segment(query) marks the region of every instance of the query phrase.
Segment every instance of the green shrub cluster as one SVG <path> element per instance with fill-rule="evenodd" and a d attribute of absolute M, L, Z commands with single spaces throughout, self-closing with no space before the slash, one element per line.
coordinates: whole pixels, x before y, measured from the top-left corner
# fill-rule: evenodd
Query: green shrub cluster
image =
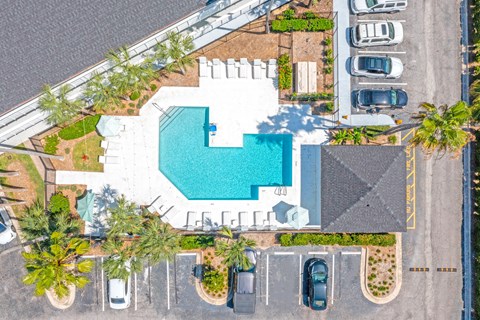
<path fill-rule="evenodd" d="M 290 58 L 288 54 L 282 54 L 279 58 L 277 63 L 278 65 L 278 73 L 279 89 L 290 89 L 292 85 L 292 66 L 290 62 Z"/>
<path fill-rule="evenodd" d="M 282 234 L 279 239 L 281 246 L 294 246 L 317 245 L 329 245 L 352 246 L 380 246 L 384 247 L 389 246 L 393 246 L 396 242 L 395 235 L 391 234 L 337 234 L 315 233 L 298 233 L 296 234 Z"/>
<path fill-rule="evenodd" d="M 52 154 L 56 154 L 56 153 L 58 149 L 58 145 L 60 142 L 58 135 L 54 134 L 55 135 L 47 136 L 45 139 L 45 144 L 44 149 L 45 153 Z"/>
<path fill-rule="evenodd" d="M 205 286 L 208 291 L 218 292 L 223 290 L 225 287 L 225 278 L 224 274 L 217 270 L 207 270 L 204 274 L 202 281 L 203 285 Z"/>
<path fill-rule="evenodd" d="M 281 32 L 302 31 L 317 32 L 329 30 L 332 30 L 334 26 L 332 19 L 323 18 L 305 19 L 295 18 L 297 19 L 281 19 L 273 20 L 271 28 L 273 32 Z"/>
<path fill-rule="evenodd" d="M 334 111 L 334 103 L 331 101 L 328 102 L 324 104 L 325 110 L 326 112 L 330 112 L 330 113 Z"/>
<path fill-rule="evenodd" d="M 47 208 L 49 212 L 54 213 L 70 212 L 70 206 L 69 199 L 60 192 L 58 192 L 51 197 Z"/>
<path fill-rule="evenodd" d="M 289 100 L 294 101 L 311 101 L 328 100 L 332 100 L 333 98 L 333 94 L 331 93 L 322 92 L 318 93 L 310 93 L 298 94 L 297 92 L 293 92 L 289 97 Z"/>
<path fill-rule="evenodd" d="M 83 119 L 68 126 L 59 131 L 58 135 L 61 139 L 66 140 L 71 140 L 79 138 L 89 133 L 94 131 L 99 120 L 101 115 L 96 115 L 92 116 L 88 116 Z"/>
<path fill-rule="evenodd" d="M 204 249 L 208 247 L 214 247 L 215 245 L 215 240 L 213 236 L 207 236 L 201 235 L 203 236 L 183 236 L 180 241 L 180 245 L 183 250 L 185 250 L 200 249 L 200 248 Z"/>

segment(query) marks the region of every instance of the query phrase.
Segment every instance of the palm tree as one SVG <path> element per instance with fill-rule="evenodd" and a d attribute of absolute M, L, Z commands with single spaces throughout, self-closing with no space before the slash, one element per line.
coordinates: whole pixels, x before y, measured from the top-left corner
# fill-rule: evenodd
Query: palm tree
<path fill-rule="evenodd" d="M 103 263 L 103 268 L 106 274 L 109 279 L 120 279 L 127 280 L 131 272 L 141 272 L 143 265 L 141 260 L 136 258 L 136 246 L 132 244 L 129 245 L 117 239 L 109 239 L 103 244 L 102 248 L 109 256 Z"/>
<path fill-rule="evenodd" d="M 165 70 L 169 72 L 176 70 L 180 70 L 183 75 L 185 75 L 186 69 L 194 64 L 194 60 L 191 56 L 187 55 L 194 50 L 195 46 L 193 42 L 193 37 L 183 35 L 172 31 L 167 33 L 167 41 L 158 44 L 153 58 L 165 65 Z M 168 45 L 165 43 L 168 42 Z"/>
<path fill-rule="evenodd" d="M 100 74 L 94 73 L 92 77 L 88 83 L 83 95 L 90 99 L 93 103 L 93 108 L 96 112 L 111 109 L 115 106 L 119 106 L 122 104 L 120 98 L 112 85 L 105 80 Z"/>
<path fill-rule="evenodd" d="M 128 234 L 129 235 L 139 234 L 142 230 L 143 216 L 137 213 L 137 206 L 135 203 L 128 201 L 124 195 L 121 195 L 117 200 L 117 207 L 109 209 L 110 216 L 107 218 L 107 222 L 109 229 L 107 232 L 107 236 L 110 238 L 118 237 L 122 237 Z"/>
<path fill-rule="evenodd" d="M 41 110 L 48 113 L 47 119 L 46 120 L 48 124 L 53 125 L 60 125 L 67 122 L 71 121 L 81 110 L 83 105 L 82 101 L 78 100 L 71 101 L 67 97 L 68 92 L 71 90 L 71 85 L 65 84 L 59 88 L 58 95 L 54 93 L 49 85 L 45 85 L 42 90 L 42 95 L 39 100 L 39 106 Z"/>
<path fill-rule="evenodd" d="M 56 296 L 61 299 L 69 294 L 68 285 L 74 285 L 77 287 L 82 288 L 89 282 L 88 278 L 78 274 L 85 273 L 89 273 L 92 269 L 94 264 L 93 260 L 87 259 L 80 261 L 76 261 L 80 256 L 88 252 L 90 245 L 88 241 L 77 238 L 68 239 L 66 235 L 58 232 L 53 232 L 50 238 L 50 246 L 42 250 L 38 247 L 33 249 L 31 253 L 22 252 L 28 273 L 23 279 L 24 284 L 31 285 L 35 284 L 35 295 L 40 296 L 44 294 L 47 290 L 53 290 Z"/>
<path fill-rule="evenodd" d="M 32 205 L 27 207 L 23 213 L 21 218 L 18 220 L 22 230 L 22 233 L 26 240 L 33 240 L 46 235 L 49 234 L 49 221 L 48 217 L 45 212 L 43 205 L 37 200 Z"/>
<path fill-rule="evenodd" d="M 223 240 L 217 241 L 216 246 L 215 255 L 223 257 L 223 262 L 227 267 L 231 267 L 238 266 L 243 269 L 248 269 L 252 266 L 248 258 L 245 254 L 245 250 L 248 246 L 252 248 L 256 246 L 256 244 L 254 240 L 244 238 L 243 236 L 240 236 L 235 240 L 231 229 L 227 227 L 223 227 L 219 233 L 227 238 L 227 241 Z"/>
<path fill-rule="evenodd" d="M 363 134 L 362 129 L 358 128 L 354 128 L 353 130 L 349 132 L 349 135 L 355 146 L 356 145 L 361 145 L 362 141 Z"/>
<path fill-rule="evenodd" d="M 471 108 L 464 102 L 460 101 L 452 106 L 443 105 L 439 107 L 429 103 L 423 103 L 420 107 L 424 109 L 427 113 L 419 116 L 422 120 L 418 129 L 410 142 L 416 146 L 421 145 L 426 154 L 430 155 L 433 151 L 458 153 L 472 138 L 472 135 L 461 128 L 466 125 L 471 120 L 472 112 Z"/>
<path fill-rule="evenodd" d="M 165 260 L 172 260 L 174 257 L 181 249 L 179 244 L 181 236 L 177 233 L 173 231 L 169 225 L 162 222 L 158 216 L 150 216 L 145 225 L 145 229 L 140 238 L 138 244 L 139 255 L 144 258 L 148 258 L 150 263 L 153 265 Z"/>
<path fill-rule="evenodd" d="M 344 145 L 349 139 L 350 141 L 350 135 L 348 131 L 346 130 L 339 130 L 333 135 L 332 139 L 332 143 L 338 145 Z"/>
<path fill-rule="evenodd" d="M 127 99 L 125 96 L 129 93 L 142 90 L 147 88 L 151 80 L 153 80 L 156 76 L 155 71 L 150 67 L 150 63 L 142 64 L 134 64 L 126 46 L 122 46 L 116 51 L 111 51 L 105 56 L 118 70 L 118 72 L 113 72 L 108 79 L 110 83 L 115 89 L 119 96 L 123 96 Z"/>
<path fill-rule="evenodd" d="M 472 99 L 473 104 L 477 104 L 479 102 L 480 92 L 480 79 L 476 79 L 470 86 L 470 95 Z"/>

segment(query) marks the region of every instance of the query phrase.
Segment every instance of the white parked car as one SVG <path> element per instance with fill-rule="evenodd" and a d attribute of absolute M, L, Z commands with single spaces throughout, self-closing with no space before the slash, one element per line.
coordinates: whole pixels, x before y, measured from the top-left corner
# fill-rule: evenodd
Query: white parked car
<path fill-rule="evenodd" d="M 402 23 L 395 21 L 379 21 L 377 22 L 360 23 L 351 28 L 351 36 L 352 44 L 356 47 L 369 47 L 374 46 L 395 45 L 402 42 L 404 35 Z"/>
<path fill-rule="evenodd" d="M 403 71 L 403 65 L 402 61 L 398 58 L 385 56 L 357 56 L 359 55 L 351 57 L 351 74 L 354 76 L 366 77 L 370 78 L 383 79 L 394 79 L 398 78 L 402 75 Z"/>
<path fill-rule="evenodd" d="M 10 242 L 14 239 L 16 238 L 16 234 L 14 226 L 12 224 L 7 211 L 3 208 L 0 208 L 1 221 L 0 222 L 0 245 L 4 245 Z"/>
<path fill-rule="evenodd" d="M 401 11 L 406 10 L 408 4 L 408 0 L 350 0 L 351 9 L 353 13 L 359 15 L 371 13 L 395 13 Z"/>
<path fill-rule="evenodd" d="M 130 306 L 131 300 L 131 278 L 130 274 L 126 281 L 122 279 L 108 279 L 108 296 L 110 307 L 113 309 L 126 309 Z M 130 263 L 128 261 L 127 267 L 130 271 Z"/>

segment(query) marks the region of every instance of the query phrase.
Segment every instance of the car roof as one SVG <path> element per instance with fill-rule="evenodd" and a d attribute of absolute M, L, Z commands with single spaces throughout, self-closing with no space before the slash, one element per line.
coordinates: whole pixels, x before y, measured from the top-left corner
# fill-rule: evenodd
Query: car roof
<path fill-rule="evenodd" d="M 358 25 L 360 29 L 360 33 L 362 38 L 371 38 L 384 37 L 388 35 L 388 22 L 376 22 L 372 23 L 362 23 Z"/>
<path fill-rule="evenodd" d="M 319 300 L 326 299 L 327 295 L 327 285 L 324 283 L 315 283 L 314 286 L 314 294 L 313 298 L 316 300 Z"/>
<path fill-rule="evenodd" d="M 125 288 L 125 283 L 127 282 L 121 279 L 110 279 L 109 282 L 109 288 L 110 298 L 122 298 L 126 295 L 124 294 Z"/>
<path fill-rule="evenodd" d="M 359 56 L 358 59 L 358 66 L 360 70 L 374 70 L 383 71 L 384 69 L 384 64 L 387 59 L 389 59 L 388 57 L 368 56 Z"/>
<path fill-rule="evenodd" d="M 250 272 L 239 272 L 237 278 L 237 285 L 236 292 L 239 293 L 254 293 L 254 274 Z"/>

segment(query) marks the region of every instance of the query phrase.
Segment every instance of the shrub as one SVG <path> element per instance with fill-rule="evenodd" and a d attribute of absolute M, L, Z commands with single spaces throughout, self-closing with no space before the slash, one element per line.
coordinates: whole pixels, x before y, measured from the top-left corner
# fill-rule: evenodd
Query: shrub
<path fill-rule="evenodd" d="M 70 148 L 66 148 L 64 149 L 65 153 L 66 154 L 70 154 L 71 149 Z"/>
<path fill-rule="evenodd" d="M 297 19 L 273 20 L 271 28 L 273 32 L 279 32 L 302 31 L 309 31 L 313 32 L 324 31 L 333 29 L 333 24 L 332 20 L 323 18 L 316 18 L 314 19 L 308 19 L 310 20 L 302 19 Z"/>
<path fill-rule="evenodd" d="M 134 92 L 130 94 L 130 99 L 134 101 L 138 99 L 140 96 L 140 92 L 136 91 L 134 91 Z"/>
<path fill-rule="evenodd" d="M 68 198 L 65 196 L 60 192 L 55 194 L 51 197 L 47 208 L 49 212 L 54 213 L 70 212 L 70 206 Z"/>
<path fill-rule="evenodd" d="M 216 292 L 221 291 L 224 289 L 225 285 L 225 278 L 223 274 L 216 270 L 207 270 L 204 275 L 202 282 L 203 284 L 207 289 L 208 290 Z"/>
<path fill-rule="evenodd" d="M 128 104 L 129 107 L 134 108 L 135 107 L 135 103 L 131 102 Z"/>
<path fill-rule="evenodd" d="M 136 112 L 135 111 L 134 109 L 129 109 L 131 108 L 127 109 L 127 113 L 128 115 L 132 115 Z"/>
<path fill-rule="evenodd" d="M 153 84 L 150 85 L 150 90 L 153 91 L 155 91 L 157 89 L 157 85 Z"/>
<path fill-rule="evenodd" d="M 325 111 L 330 113 L 331 112 L 335 111 L 334 110 L 334 103 L 332 102 L 328 102 L 324 104 L 325 107 Z"/>
<path fill-rule="evenodd" d="M 88 116 L 81 120 L 67 127 L 66 127 L 59 131 L 58 135 L 61 139 L 66 140 L 71 140 L 79 138 L 89 133 L 94 131 L 99 120 L 101 115 L 95 115 L 93 116 Z"/>
<path fill-rule="evenodd" d="M 327 56 L 324 60 L 326 65 L 329 66 L 331 66 L 334 62 L 334 58 L 331 56 Z"/>
<path fill-rule="evenodd" d="M 295 13 L 294 9 L 289 9 L 285 10 L 282 14 L 284 20 L 285 19 L 289 20 L 294 18 L 295 14 Z"/>
<path fill-rule="evenodd" d="M 315 19 L 318 17 L 311 11 L 307 11 L 303 13 L 303 18 L 308 20 L 311 19 Z"/>
<path fill-rule="evenodd" d="M 58 135 L 54 134 L 55 135 L 47 136 L 45 139 L 45 144 L 44 149 L 45 153 L 52 154 L 56 154 L 56 153 L 58 149 L 58 145 L 60 142 Z"/>
<path fill-rule="evenodd" d="M 326 37 L 328 38 L 325 38 L 323 42 L 325 46 L 330 46 L 332 42 L 332 39 L 330 37 Z"/>
<path fill-rule="evenodd" d="M 214 247 L 215 245 L 215 240 L 213 236 L 183 236 L 180 241 L 180 245 L 183 250 L 189 250 L 202 248 L 204 249 L 208 247 Z"/>
<path fill-rule="evenodd" d="M 292 101 L 311 101 L 328 100 L 332 100 L 333 98 L 333 94 L 331 93 L 325 93 L 319 92 L 321 93 L 315 93 L 299 94 L 295 92 L 293 94 L 288 97 Z"/>
<path fill-rule="evenodd" d="M 290 63 L 290 58 L 288 54 L 283 54 L 279 57 L 278 62 L 278 74 L 279 88 L 282 89 L 287 89 L 291 88 L 292 84 L 292 67 Z"/>
<path fill-rule="evenodd" d="M 333 72 L 333 68 L 330 66 L 328 66 L 324 68 L 324 73 L 327 74 L 331 74 Z"/>
<path fill-rule="evenodd" d="M 388 136 L 388 142 L 392 144 L 396 144 L 397 140 L 397 136 L 395 135 L 392 135 Z"/>
<path fill-rule="evenodd" d="M 319 19 L 315 19 L 309 20 L 308 32 L 309 31 L 316 32 L 321 31 L 332 30 L 334 26 L 334 22 L 330 19 L 322 18 L 317 18 Z"/>
<path fill-rule="evenodd" d="M 282 234 L 279 238 L 280 246 L 293 246 L 316 245 L 329 245 L 352 246 L 379 246 L 383 247 L 392 246 L 396 243 L 395 234 L 360 234 L 318 233 L 298 233 L 296 234 Z"/>

